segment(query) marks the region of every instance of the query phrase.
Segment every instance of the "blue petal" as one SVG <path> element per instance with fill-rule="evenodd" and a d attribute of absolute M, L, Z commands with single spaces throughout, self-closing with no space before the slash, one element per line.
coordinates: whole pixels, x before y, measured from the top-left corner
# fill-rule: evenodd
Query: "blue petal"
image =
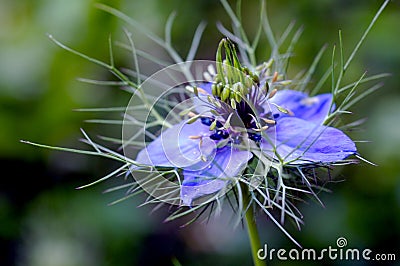
<path fill-rule="evenodd" d="M 277 153 L 283 158 L 285 162 L 291 162 L 292 164 L 309 163 L 321 162 L 324 163 L 330 163 L 340 161 L 345 159 L 349 156 L 358 153 L 354 142 L 346 135 L 341 131 L 335 128 L 319 125 L 294 117 L 286 117 L 279 120 L 276 126 L 276 143 Z M 268 155 L 272 156 L 272 148 L 270 144 L 264 140 L 262 143 L 262 148 Z"/>
<path fill-rule="evenodd" d="M 325 94 L 321 94 L 314 97 L 310 97 L 305 93 L 299 91 L 289 90 L 282 90 L 277 92 L 273 98 L 271 98 L 270 102 L 274 103 L 292 112 L 294 116 L 308 121 L 317 124 L 322 124 L 324 120 L 329 113 L 330 106 L 332 102 L 332 94 L 329 93 Z M 288 116 L 276 110 L 274 113 L 278 113 L 282 116 Z"/>
<path fill-rule="evenodd" d="M 184 180 L 182 183 L 181 192 L 181 198 L 184 205 L 190 206 L 193 200 L 199 197 L 212 194 L 226 188 L 230 181 L 242 171 L 252 157 L 252 153 L 248 151 L 242 151 L 226 146 L 225 147 L 218 149 L 215 157 L 212 163 L 205 169 L 198 171 L 190 171 L 185 169 L 183 172 Z"/>
<path fill-rule="evenodd" d="M 184 121 L 162 132 L 160 136 L 148 145 L 138 153 L 136 160 L 138 163 L 155 166 L 174 167 L 182 168 L 185 167 L 191 167 L 197 170 L 207 165 L 207 162 L 203 162 L 204 158 L 208 159 L 214 157 L 216 149 L 215 142 L 211 140 L 207 137 L 200 140 L 200 138 L 196 139 L 190 138 L 192 136 L 207 136 L 210 134 L 209 127 L 204 125 L 198 120 L 191 124 L 188 124 Z"/>

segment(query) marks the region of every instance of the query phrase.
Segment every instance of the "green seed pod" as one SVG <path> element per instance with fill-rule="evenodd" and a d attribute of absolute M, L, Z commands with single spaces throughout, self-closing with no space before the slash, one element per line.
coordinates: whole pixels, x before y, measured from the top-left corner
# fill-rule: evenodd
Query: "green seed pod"
<path fill-rule="evenodd" d="M 216 84 L 212 84 L 211 88 L 212 90 L 212 95 L 217 96 L 218 96 L 217 93 L 217 85 Z"/>
<path fill-rule="evenodd" d="M 226 88 L 225 86 L 222 92 L 221 99 L 223 101 L 224 101 L 230 97 L 231 93 L 230 88 L 226 86 Z"/>
<path fill-rule="evenodd" d="M 223 86 L 221 83 L 219 83 L 215 86 L 217 86 L 217 95 L 216 96 L 220 97 L 221 95 L 222 90 Z"/>
<path fill-rule="evenodd" d="M 218 83 L 222 81 L 221 76 L 219 73 L 215 75 L 214 79 L 215 83 Z"/>
<path fill-rule="evenodd" d="M 232 92 L 235 93 L 240 91 L 240 84 L 241 83 L 237 82 L 233 84 L 232 87 Z"/>
<path fill-rule="evenodd" d="M 234 95 L 234 97 L 237 103 L 240 103 L 242 99 L 242 98 L 239 92 L 235 92 Z"/>
<path fill-rule="evenodd" d="M 243 85 L 248 88 L 252 86 L 253 84 L 253 82 L 250 76 L 248 75 L 247 75 L 244 80 L 244 84 Z"/>
<path fill-rule="evenodd" d="M 236 109 L 236 103 L 235 99 L 231 98 L 231 102 L 230 100 L 231 104 L 231 107 L 234 109 Z"/>
<path fill-rule="evenodd" d="M 243 84 L 239 84 L 239 91 L 243 96 L 248 94 L 249 92 L 249 88 L 244 86 Z"/>

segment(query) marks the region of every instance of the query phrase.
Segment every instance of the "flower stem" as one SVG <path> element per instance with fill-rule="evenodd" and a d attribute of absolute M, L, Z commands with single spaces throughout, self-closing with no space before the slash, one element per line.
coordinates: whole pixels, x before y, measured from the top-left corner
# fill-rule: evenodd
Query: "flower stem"
<path fill-rule="evenodd" d="M 242 190 L 243 204 L 246 209 L 247 207 L 246 215 L 245 213 L 247 232 L 248 230 L 248 235 L 250 242 L 254 266 L 266 266 L 266 263 L 257 256 L 257 251 L 261 248 L 259 236 L 257 227 L 256 222 L 254 216 L 253 209 L 250 207 L 248 207 L 250 202 L 250 194 L 247 186 L 245 186 L 242 182 L 241 186 Z"/>

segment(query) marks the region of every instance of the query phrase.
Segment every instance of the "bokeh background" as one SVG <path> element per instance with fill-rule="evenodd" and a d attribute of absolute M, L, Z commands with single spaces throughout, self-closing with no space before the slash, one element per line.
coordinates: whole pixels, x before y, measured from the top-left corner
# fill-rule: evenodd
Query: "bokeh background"
<path fill-rule="evenodd" d="M 79 186 L 101 177 L 119 165 L 108 160 L 42 149 L 20 143 L 20 139 L 52 145 L 79 148 L 87 148 L 80 141 L 82 127 L 94 138 L 98 135 L 120 135 L 120 127 L 86 123 L 85 120 L 101 118 L 120 118 L 120 113 L 78 112 L 74 109 L 84 108 L 126 106 L 131 95 L 117 87 L 95 86 L 76 81 L 80 77 L 108 80 L 112 78 L 107 71 L 54 45 L 45 34 L 50 33 L 62 42 L 95 58 L 108 61 L 108 38 L 125 41 L 123 34 L 124 27 L 131 31 L 137 47 L 161 58 L 168 59 L 163 51 L 144 36 L 115 17 L 95 8 L 94 3 L 103 1 L 59 0 L 0 0 L 0 163 L 2 172 L 0 182 L 0 265 L 60 266 L 65 265 L 172 265 L 173 260 L 185 265 L 251 265 L 250 251 L 245 231 L 242 227 L 232 228 L 229 214 L 223 214 L 207 223 L 202 222 L 180 229 L 181 222 L 163 223 L 169 211 L 165 208 L 151 214 L 151 206 L 137 207 L 145 198 L 140 195 L 113 206 L 106 205 L 124 193 L 102 194 L 104 190 L 113 185 L 114 180 L 83 190 L 74 190 Z M 366 70 L 369 74 L 392 73 L 391 77 L 384 79 L 385 86 L 353 108 L 354 114 L 349 117 L 349 121 L 365 117 L 369 118 L 360 130 L 348 133 L 355 139 L 372 141 L 358 144 L 361 155 L 379 165 L 375 167 L 364 163 L 343 168 L 335 182 L 326 183 L 326 187 L 334 192 L 322 194 L 326 209 L 313 202 L 299 206 L 304 213 L 305 226 L 300 232 L 288 225 L 290 231 L 304 247 L 319 248 L 334 247 L 338 237 L 346 237 L 349 248 L 371 248 L 374 252 L 396 253 L 399 265 L 400 257 L 400 55 L 398 31 L 400 27 L 400 1 L 392 1 L 372 30 L 351 67 L 347 80 L 355 80 Z M 342 29 L 345 55 L 349 54 L 382 2 L 358 0 L 342 1 L 270 0 L 267 5 L 270 20 L 277 35 L 281 34 L 291 21 L 296 21 L 296 26 L 304 26 L 304 31 L 291 62 L 290 74 L 308 68 L 321 46 L 328 43 L 328 50 L 317 73 L 317 78 L 329 67 L 331 49 L 338 40 L 338 29 Z M 157 34 L 162 35 L 167 18 L 172 11 L 178 12 L 172 35 L 175 47 L 182 55 L 187 52 L 196 26 L 202 21 L 208 22 L 196 59 L 213 59 L 217 44 L 222 36 L 214 26 L 218 20 L 229 26 L 229 19 L 218 1 L 149 0 L 143 1 L 117 0 L 103 2 L 123 11 Z M 264 215 L 258 217 L 262 241 L 272 248 L 295 247 Z M 244 23 L 251 36 L 257 24 L 259 1 L 243 1 Z M 133 67 L 128 55 L 122 48 L 115 47 L 116 59 L 119 66 Z M 366 262 L 330 261 L 326 265 L 366 265 Z M 268 54 L 269 48 L 263 39 L 264 48 L 259 51 L 262 61 Z M 149 74 L 154 70 L 149 62 L 143 61 L 142 69 Z M 296 266 L 301 262 L 286 263 Z"/>

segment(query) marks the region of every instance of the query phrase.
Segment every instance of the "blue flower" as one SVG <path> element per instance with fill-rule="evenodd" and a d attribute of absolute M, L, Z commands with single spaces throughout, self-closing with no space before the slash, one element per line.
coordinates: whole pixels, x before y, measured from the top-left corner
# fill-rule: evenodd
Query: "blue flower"
<path fill-rule="evenodd" d="M 138 153 L 136 161 L 142 164 L 180 169 L 183 179 L 180 189 L 180 197 L 184 205 L 191 206 L 194 199 L 211 195 L 218 197 L 230 189 L 239 179 L 250 185 L 254 180 L 247 178 L 253 174 L 245 169 L 250 160 L 260 160 L 264 166 L 262 175 L 266 177 L 269 171 L 269 163 L 277 163 L 282 166 L 293 165 L 320 165 L 338 162 L 357 152 L 354 142 L 341 131 L 335 128 L 323 125 L 324 120 L 335 108 L 331 94 L 322 94 L 311 98 L 305 93 L 292 90 L 270 90 L 270 84 L 276 85 L 279 76 L 277 72 L 271 77 L 267 65 L 262 65 L 260 69 L 253 72 L 241 65 L 232 42 L 224 38 L 219 44 L 216 56 L 216 70 L 208 71 L 209 82 L 200 84 L 199 87 L 192 87 L 196 97 L 192 98 L 193 105 L 187 119 L 161 133 L 159 137 Z M 226 60 L 221 59 L 225 50 Z"/>
<path fill-rule="evenodd" d="M 224 110 L 224 116 L 216 116 L 206 110 L 205 98 L 209 98 L 211 94 L 211 82 L 201 85 L 204 94 L 194 99 L 195 109 L 199 114 L 193 123 L 184 121 L 162 132 L 160 136 L 139 152 L 136 159 L 137 163 L 163 167 L 171 167 L 180 169 L 183 176 L 180 195 L 183 205 L 191 205 L 194 200 L 200 197 L 217 193 L 224 193 L 229 187 L 245 169 L 248 163 L 254 156 L 252 150 L 246 142 L 250 142 L 272 160 L 278 156 L 283 164 L 300 164 L 331 163 L 343 160 L 357 152 L 354 142 L 339 129 L 322 125 L 325 118 L 333 108 L 331 94 L 322 94 L 314 97 L 310 97 L 302 92 L 290 90 L 281 90 L 268 100 L 264 97 L 248 97 L 259 112 L 257 118 L 255 113 L 245 101 L 239 102 L 235 109 L 230 106 L 221 106 L 219 111 Z M 224 125 L 228 120 L 232 120 L 233 115 L 241 120 L 242 131 L 238 133 L 237 127 Z M 265 131 L 257 131 L 256 120 L 260 120 Z M 219 100 L 218 96 L 213 99 Z M 224 105 L 224 101 L 219 104 Z"/>

